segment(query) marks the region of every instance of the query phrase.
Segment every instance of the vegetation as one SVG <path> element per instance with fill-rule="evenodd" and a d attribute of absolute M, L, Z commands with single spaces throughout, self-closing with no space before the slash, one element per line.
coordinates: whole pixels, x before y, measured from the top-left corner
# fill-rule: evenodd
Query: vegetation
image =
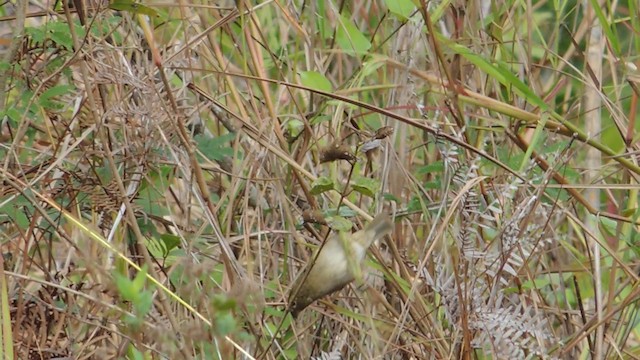
<path fill-rule="evenodd" d="M 0 6 L 0 239 L 2 243 L 0 298 L 2 358 L 250 359 L 563 358 L 640 358 L 638 207 L 638 95 L 640 40 L 640 11 L 636 1 L 513 1 L 399 0 L 219 2 L 195 1 L 134 3 L 130 0 L 33 2 L 18 0 Z M 394 214 L 394 233 L 372 247 L 361 276 L 345 288 L 312 304 L 294 319 L 285 307 L 292 283 L 330 232 L 355 232 L 379 212 Z"/>

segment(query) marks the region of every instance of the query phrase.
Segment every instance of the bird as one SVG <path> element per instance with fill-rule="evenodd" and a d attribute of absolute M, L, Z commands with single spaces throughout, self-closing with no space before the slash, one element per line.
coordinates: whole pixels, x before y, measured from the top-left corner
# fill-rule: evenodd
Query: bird
<path fill-rule="evenodd" d="M 320 249 L 318 254 L 311 257 L 311 261 L 298 276 L 293 284 L 289 295 L 288 308 L 294 318 L 303 310 L 316 300 L 341 289 L 349 283 L 353 281 L 360 272 L 360 265 L 364 259 L 367 251 L 372 243 L 390 233 L 393 228 L 393 223 L 389 215 L 383 213 L 378 215 L 363 229 L 351 234 L 338 233 L 331 235 Z"/>

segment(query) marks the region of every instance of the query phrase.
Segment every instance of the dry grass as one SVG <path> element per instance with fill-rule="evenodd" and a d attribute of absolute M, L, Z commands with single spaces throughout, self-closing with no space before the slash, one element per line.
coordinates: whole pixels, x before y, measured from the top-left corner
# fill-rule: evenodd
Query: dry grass
<path fill-rule="evenodd" d="M 360 0 L 348 2 L 304 1 L 151 3 L 134 8 L 121 0 L 119 13 L 100 2 L 86 1 L 86 13 L 60 6 L 46 16 L 34 1 L 25 13 L 3 6 L 0 114 L 0 238 L 2 242 L 2 357 L 23 359 L 88 358 L 438 359 L 477 358 L 638 358 L 638 176 L 636 122 L 640 13 L 634 1 L 601 4 L 555 1 L 519 2 L 513 1 L 427 2 Z M 328 232 L 358 228 L 381 210 L 395 215 L 394 233 L 371 249 L 364 278 L 313 304 L 294 321 L 284 307 L 291 283 Z"/>

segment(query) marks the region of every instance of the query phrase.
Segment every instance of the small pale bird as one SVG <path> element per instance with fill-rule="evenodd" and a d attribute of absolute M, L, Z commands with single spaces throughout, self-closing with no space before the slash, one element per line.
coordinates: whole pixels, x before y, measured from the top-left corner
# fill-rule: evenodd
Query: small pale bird
<path fill-rule="evenodd" d="M 339 290 L 355 279 L 360 272 L 360 265 L 365 257 L 367 250 L 372 243 L 391 232 L 394 224 L 387 214 L 379 214 L 363 229 L 352 234 L 334 234 L 328 238 L 311 267 L 307 266 L 297 277 L 291 289 L 289 297 L 289 309 L 294 317 L 314 301 L 324 296 Z"/>

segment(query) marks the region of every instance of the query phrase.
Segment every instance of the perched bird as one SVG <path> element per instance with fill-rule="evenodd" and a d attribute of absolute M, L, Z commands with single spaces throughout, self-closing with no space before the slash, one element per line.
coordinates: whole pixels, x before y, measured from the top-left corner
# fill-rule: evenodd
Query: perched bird
<path fill-rule="evenodd" d="M 294 317 L 314 301 L 324 296 L 339 290 L 352 281 L 360 271 L 360 265 L 364 258 L 367 250 L 373 242 L 391 232 L 393 223 L 387 214 L 379 214 L 363 229 L 352 234 L 332 234 L 316 256 L 310 259 L 317 259 L 305 268 L 296 279 L 289 295 L 289 309 Z"/>

